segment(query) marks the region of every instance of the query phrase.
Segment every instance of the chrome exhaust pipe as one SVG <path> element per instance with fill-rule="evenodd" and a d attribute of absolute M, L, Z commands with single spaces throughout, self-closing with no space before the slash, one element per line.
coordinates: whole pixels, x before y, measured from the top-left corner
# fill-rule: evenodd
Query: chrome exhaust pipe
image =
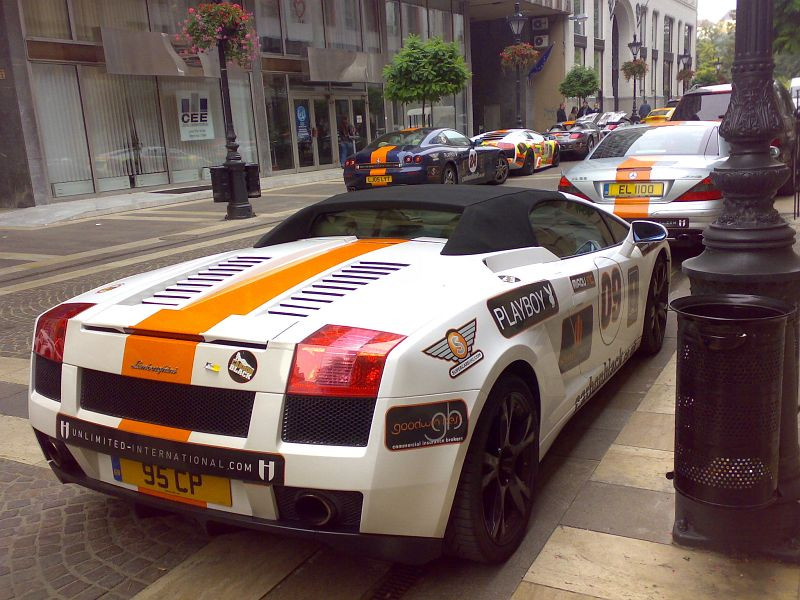
<path fill-rule="evenodd" d="M 309 525 L 316 527 L 323 527 L 329 524 L 335 520 L 337 516 L 337 510 L 335 505 L 330 499 L 325 496 L 314 493 L 304 493 L 299 495 L 295 502 L 295 509 L 299 519 Z"/>

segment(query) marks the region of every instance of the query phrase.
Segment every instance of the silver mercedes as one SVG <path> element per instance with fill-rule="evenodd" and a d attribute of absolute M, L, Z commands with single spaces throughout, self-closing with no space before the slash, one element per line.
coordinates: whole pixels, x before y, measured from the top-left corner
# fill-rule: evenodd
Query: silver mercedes
<path fill-rule="evenodd" d="M 628 220 L 645 219 L 663 224 L 668 229 L 671 241 L 687 244 L 699 244 L 703 229 L 718 217 L 722 207 L 722 194 L 710 177 L 711 171 L 727 159 L 729 152 L 728 144 L 719 134 L 720 123 L 715 121 L 687 121 L 625 127 L 609 133 L 587 158 L 562 171 L 559 190 L 592 201 L 608 211 Z"/>

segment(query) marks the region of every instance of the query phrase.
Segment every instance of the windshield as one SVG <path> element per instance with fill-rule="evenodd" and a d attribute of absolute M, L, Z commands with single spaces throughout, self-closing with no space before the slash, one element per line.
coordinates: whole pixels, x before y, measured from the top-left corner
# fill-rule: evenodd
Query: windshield
<path fill-rule="evenodd" d="M 392 132 L 386 134 L 373 140 L 369 145 L 364 148 L 368 151 L 373 151 L 381 147 L 390 145 L 393 146 L 419 146 L 425 138 L 432 130 L 428 128 L 418 128 L 414 129 L 409 129 Z"/>
<path fill-rule="evenodd" d="M 590 159 L 596 159 L 647 155 L 700 155 L 704 154 L 709 128 L 702 126 L 692 126 L 643 127 L 628 127 L 614 131 L 607 136 L 595 150 Z"/>
<path fill-rule="evenodd" d="M 420 237 L 428 237 L 449 239 L 458 224 L 461 213 L 435 210 L 403 209 L 392 209 L 357 209 L 326 213 L 317 217 L 311 227 L 310 237 L 333 236 L 355 236 L 359 238 L 395 238 L 410 239 Z"/>
<path fill-rule="evenodd" d="M 731 92 L 724 92 L 720 93 L 694 94 L 688 94 L 683 97 L 676 108 L 671 118 L 672 121 L 711 120 L 719 120 L 723 119 L 730 102 Z"/>

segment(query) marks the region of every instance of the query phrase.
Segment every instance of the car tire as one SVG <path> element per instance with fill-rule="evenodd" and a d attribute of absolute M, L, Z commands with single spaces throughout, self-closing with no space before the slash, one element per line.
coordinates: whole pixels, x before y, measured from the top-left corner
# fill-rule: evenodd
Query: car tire
<path fill-rule="evenodd" d="M 529 150 L 526 154 L 524 163 L 519 174 L 527 176 L 534 174 L 535 170 L 535 159 L 532 152 Z"/>
<path fill-rule="evenodd" d="M 509 166 L 504 154 L 500 152 L 494 163 L 495 169 L 494 176 L 490 183 L 493 185 L 500 185 L 506 182 L 509 175 Z"/>
<path fill-rule="evenodd" d="M 589 156 L 591 153 L 595 145 L 594 139 L 590 138 L 587 143 L 587 149 L 584 158 Z"/>
<path fill-rule="evenodd" d="M 539 415 L 534 396 L 527 384 L 519 376 L 506 374 L 496 382 L 488 397 L 472 436 L 461 473 L 445 535 L 445 546 L 447 553 L 464 559 L 486 563 L 500 563 L 508 559 L 518 547 L 525 536 L 531 512 L 539 462 Z"/>
<path fill-rule="evenodd" d="M 446 164 L 442 172 L 441 184 L 458 184 L 458 178 L 457 173 L 455 167 L 451 164 Z"/>
<path fill-rule="evenodd" d="M 669 289 L 669 281 L 668 264 L 665 256 L 662 252 L 656 260 L 650 280 L 644 314 L 642 341 L 638 352 L 644 356 L 652 356 L 658 353 L 662 348 L 665 335 Z"/>
<path fill-rule="evenodd" d="M 556 145 L 555 152 L 555 153 L 552 165 L 554 167 L 558 167 L 560 164 L 561 156 L 560 147 Z"/>

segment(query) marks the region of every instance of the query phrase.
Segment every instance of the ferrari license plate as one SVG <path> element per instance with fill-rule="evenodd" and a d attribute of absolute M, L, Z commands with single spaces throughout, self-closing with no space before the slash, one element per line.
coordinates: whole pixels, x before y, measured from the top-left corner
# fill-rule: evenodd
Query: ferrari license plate
<path fill-rule="evenodd" d="M 393 179 L 391 175 L 386 175 L 382 176 L 366 176 L 366 182 L 371 184 L 380 183 L 391 183 Z"/>
<path fill-rule="evenodd" d="M 624 183 L 604 183 L 603 192 L 604 197 L 617 198 L 663 197 L 664 187 L 664 182 L 628 182 Z"/>
<path fill-rule="evenodd" d="M 112 465 L 114 477 L 119 481 L 137 486 L 141 489 L 153 491 L 186 499 L 228 506 L 232 506 L 230 483 L 229 479 L 205 474 L 189 473 L 162 466 L 139 462 L 123 458 L 112 457 Z"/>

